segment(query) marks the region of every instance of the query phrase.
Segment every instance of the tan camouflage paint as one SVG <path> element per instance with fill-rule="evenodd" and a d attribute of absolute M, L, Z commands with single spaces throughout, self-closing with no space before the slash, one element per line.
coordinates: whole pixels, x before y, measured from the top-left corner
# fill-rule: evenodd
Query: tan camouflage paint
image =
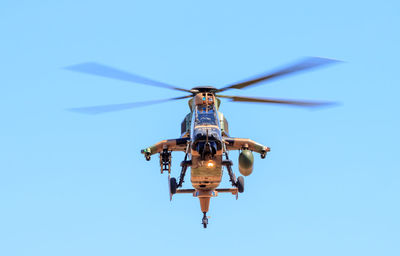
<path fill-rule="evenodd" d="M 227 192 L 225 190 L 234 194 L 237 193 L 237 189 L 217 189 L 222 179 L 222 155 L 225 150 L 236 150 L 247 149 L 258 153 L 265 154 L 271 150 L 267 147 L 248 139 L 234 138 L 229 137 L 228 127 L 225 127 L 225 119 L 224 114 L 218 111 L 221 101 L 212 94 L 207 94 L 206 100 L 208 103 L 208 97 L 212 96 L 212 103 L 217 111 L 217 117 L 219 121 L 219 126 L 213 126 L 221 130 L 222 140 L 224 145 L 220 151 L 219 149 L 212 159 L 201 160 L 199 155 L 196 151 L 192 151 L 190 146 L 188 153 L 192 160 L 191 173 L 191 181 L 192 185 L 195 189 L 194 195 L 200 199 L 200 204 L 202 212 L 208 212 L 210 200 L 210 198 L 216 196 L 218 192 L 215 191 Z M 161 141 L 141 151 L 144 154 L 151 154 L 151 155 L 162 152 L 164 148 L 170 151 L 181 151 L 185 152 L 187 147 L 187 143 L 177 143 L 179 139 L 170 139 Z M 200 93 L 188 101 L 191 112 L 187 114 L 183 122 L 186 124 L 186 130 L 181 134 L 181 138 L 190 138 L 191 123 L 193 112 L 196 103 L 200 104 L 204 103 L 203 98 L 203 93 Z M 207 163 L 211 160 L 215 163 L 212 167 L 207 166 Z"/>

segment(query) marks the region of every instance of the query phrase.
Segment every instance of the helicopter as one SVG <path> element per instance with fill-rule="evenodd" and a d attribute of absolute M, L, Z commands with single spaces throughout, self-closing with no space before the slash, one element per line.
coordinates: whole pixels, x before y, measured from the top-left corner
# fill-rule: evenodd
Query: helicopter
<path fill-rule="evenodd" d="M 296 73 L 339 62 L 338 60 L 316 57 L 306 57 L 297 62 L 285 66 L 274 71 L 265 73 L 246 80 L 219 88 L 211 86 L 198 86 L 191 89 L 186 89 L 150 79 L 98 63 L 90 62 L 65 67 L 69 70 L 135 83 L 165 88 L 187 93 L 187 95 L 173 98 L 149 101 L 76 108 L 69 109 L 72 111 L 89 114 L 97 114 L 128 109 L 147 105 L 179 100 L 187 99 L 190 111 L 185 117 L 181 124 L 181 136 L 177 138 L 164 140 L 141 150 L 146 160 L 150 162 L 152 155 L 159 154 L 161 173 L 168 173 L 169 196 L 171 201 L 175 194 L 191 194 L 195 197 L 199 198 L 201 210 L 203 214 L 202 224 L 205 229 L 208 224 L 208 214 L 211 197 L 217 197 L 219 193 L 230 193 L 238 198 L 239 193 L 244 193 L 244 176 L 249 176 L 253 171 L 254 159 L 253 152 L 260 154 L 261 159 L 265 159 L 270 148 L 247 138 L 230 137 L 228 122 L 224 114 L 220 111 L 221 99 L 226 99 L 236 102 L 249 102 L 288 105 L 302 107 L 318 107 L 335 104 L 331 102 L 295 100 L 238 96 L 231 96 L 220 93 L 234 89 L 238 90 L 247 88 L 269 81 Z M 171 176 L 171 154 L 175 151 L 185 152 L 184 160 L 180 163 L 181 170 L 178 180 Z M 236 177 L 232 167 L 233 163 L 229 156 L 229 151 L 239 150 L 238 167 L 239 171 L 242 176 Z M 218 188 L 221 182 L 224 166 L 227 171 L 231 188 Z M 193 189 L 182 189 L 188 167 L 190 170 L 190 178 Z"/>

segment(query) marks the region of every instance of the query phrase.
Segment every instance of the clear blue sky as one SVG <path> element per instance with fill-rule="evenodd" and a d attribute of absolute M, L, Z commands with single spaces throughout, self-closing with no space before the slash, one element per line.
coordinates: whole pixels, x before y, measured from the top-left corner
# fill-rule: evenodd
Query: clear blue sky
<path fill-rule="evenodd" d="M 0 9 L 0 92 L 0 255 L 14 256 L 144 255 L 319 255 L 400 255 L 400 206 L 399 113 L 400 5 L 397 1 L 83 1 L 2 1 Z M 62 67 L 88 61 L 95 61 L 187 88 L 206 84 L 218 87 L 247 78 L 298 59 L 304 56 L 320 56 L 344 60 L 343 64 L 283 79 L 232 94 L 252 96 L 338 101 L 342 106 L 314 111 L 276 106 L 224 102 L 221 109 L 229 119 L 231 136 L 251 138 L 272 148 L 271 154 L 263 161 L 257 155 L 253 174 L 245 179 L 246 189 L 237 202 L 232 195 L 221 195 L 211 201 L 209 229 L 201 228 L 201 214 L 198 200 L 188 195 L 179 195 L 169 202 L 166 175 L 160 175 L 157 157 L 146 163 L 139 150 L 160 140 L 179 136 L 181 120 L 188 111 L 187 103 L 183 101 L 96 116 L 90 116 L 67 112 L 66 108 L 155 99 L 183 95 L 177 92 L 70 72 Z M 175 153 L 173 157 L 173 175 L 177 176 L 183 154 Z M 185 187 L 191 186 L 187 176 Z M 230 155 L 236 162 L 237 153 Z M 224 185 L 228 185 L 226 173 Z"/>

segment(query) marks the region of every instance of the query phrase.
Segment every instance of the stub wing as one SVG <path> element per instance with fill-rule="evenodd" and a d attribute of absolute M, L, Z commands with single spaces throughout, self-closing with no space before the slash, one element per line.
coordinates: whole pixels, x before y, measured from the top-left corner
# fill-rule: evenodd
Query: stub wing
<path fill-rule="evenodd" d="M 270 148 L 249 139 L 237 138 L 224 138 L 225 145 L 227 150 L 236 150 L 247 149 L 255 152 L 260 153 L 262 158 L 265 158 L 266 154 L 270 151 Z"/>
<path fill-rule="evenodd" d="M 164 140 L 157 143 L 147 148 L 141 150 L 141 153 L 145 155 L 146 156 L 150 156 L 157 153 L 161 153 L 165 148 L 169 151 L 185 151 L 187 146 L 187 142 L 189 141 L 189 138 L 180 138 L 178 139 L 174 139 Z"/>

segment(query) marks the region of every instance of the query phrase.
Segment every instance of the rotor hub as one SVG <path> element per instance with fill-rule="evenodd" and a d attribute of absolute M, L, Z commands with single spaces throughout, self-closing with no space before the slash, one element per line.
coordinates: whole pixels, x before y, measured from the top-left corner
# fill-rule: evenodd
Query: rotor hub
<path fill-rule="evenodd" d="M 199 87 L 195 87 L 190 90 L 192 93 L 205 92 L 215 93 L 218 89 L 212 86 L 197 86 Z"/>

